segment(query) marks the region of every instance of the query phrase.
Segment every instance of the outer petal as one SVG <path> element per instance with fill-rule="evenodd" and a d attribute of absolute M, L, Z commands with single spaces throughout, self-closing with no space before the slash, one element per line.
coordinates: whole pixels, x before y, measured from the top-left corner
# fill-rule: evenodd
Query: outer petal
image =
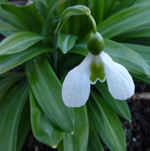
<path fill-rule="evenodd" d="M 64 102 L 66 106 L 71 107 L 79 107 L 85 104 L 87 101 L 89 97 L 90 91 L 90 82 L 89 77 L 86 71 L 88 71 L 85 69 L 87 69 L 93 57 L 93 55 L 89 54 L 83 61 L 80 65 L 71 70 L 67 75 L 64 81 L 62 89 L 62 97 Z"/>
<path fill-rule="evenodd" d="M 100 56 L 101 56 L 103 63 L 104 61 L 106 77 L 109 91 L 114 98 L 117 99 L 122 100 L 126 100 L 126 99 L 131 97 L 134 93 L 135 89 L 135 84 L 134 86 L 133 80 L 129 73 L 124 66 L 121 65 L 113 61 L 109 55 L 103 52 L 102 52 Z"/>

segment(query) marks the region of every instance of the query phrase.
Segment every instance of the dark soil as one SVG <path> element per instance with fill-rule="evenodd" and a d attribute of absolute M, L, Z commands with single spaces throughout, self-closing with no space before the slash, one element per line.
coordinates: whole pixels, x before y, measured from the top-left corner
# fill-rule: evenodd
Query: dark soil
<path fill-rule="evenodd" d="M 127 151 L 150 151 L 150 100 L 146 100 L 142 99 L 142 100 L 129 99 L 127 101 L 129 105 L 132 117 L 132 122 L 130 123 L 126 121 L 121 119 L 125 132 L 127 140 Z M 46 145 L 43 144 L 37 141 L 34 137 L 32 133 L 32 131 L 30 131 L 24 145 L 22 149 L 22 151 L 56 151 L 56 148 L 55 150 Z M 135 81 L 136 88 L 136 92 L 141 92 L 139 93 L 146 92 L 150 92 L 150 86 L 148 85 L 136 82 Z M 27 0 L 10 0 L 11 3 L 14 4 L 24 5 L 25 4 Z M 105 145 L 104 146 L 105 151 L 109 151 Z M 0 42 L 3 38 L 0 34 Z"/>

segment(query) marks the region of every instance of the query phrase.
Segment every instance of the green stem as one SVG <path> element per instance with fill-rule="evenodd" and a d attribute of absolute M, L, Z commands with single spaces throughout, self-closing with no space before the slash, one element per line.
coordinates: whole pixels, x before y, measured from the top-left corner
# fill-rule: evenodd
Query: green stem
<path fill-rule="evenodd" d="M 58 44 L 58 38 L 59 34 L 58 33 L 54 33 L 54 68 L 57 73 L 57 64 L 58 54 L 57 50 Z"/>
<path fill-rule="evenodd" d="M 93 17 L 89 14 L 90 15 L 87 15 L 91 21 L 92 23 L 93 29 L 93 33 L 96 33 L 97 31 L 96 23 Z"/>

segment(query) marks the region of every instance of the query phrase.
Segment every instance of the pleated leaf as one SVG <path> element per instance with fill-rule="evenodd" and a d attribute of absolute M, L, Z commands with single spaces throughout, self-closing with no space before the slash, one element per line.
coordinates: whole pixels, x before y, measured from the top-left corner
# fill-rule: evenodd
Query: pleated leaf
<path fill-rule="evenodd" d="M 39 105 L 46 115 L 51 121 L 62 129 L 68 132 L 72 132 L 73 130 L 73 126 L 72 122 L 73 118 L 72 109 L 65 106 L 62 100 L 61 91 L 61 86 L 60 82 L 56 76 L 56 75 L 50 65 L 45 58 L 39 57 L 34 59 L 29 62 L 28 63 L 26 67 L 26 71 L 28 79 L 30 85 L 34 95 Z"/>
<path fill-rule="evenodd" d="M 62 53 L 66 54 L 74 45 L 77 39 L 77 36 L 71 35 L 60 34 L 58 40 L 58 46 L 62 52 Z"/>
<path fill-rule="evenodd" d="M 91 122 L 89 120 L 89 136 L 88 147 L 87 151 L 104 151 L 104 150 L 101 143 L 97 133 L 94 128 Z"/>
<path fill-rule="evenodd" d="M 29 48 L 22 52 L 18 53 L 12 55 L 0 56 L 0 74 L 5 72 L 21 64 L 34 57 L 40 54 L 51 51 L 53 50 L 50 48 L 46 48 L 42 46 L 34 45 L 34 46 Z"/>
<path fill-rule="evenodd" d="M 30 89 L 30 100 L 31 116 L 31 120 L 32 130 L 34 135 L 37 140 L 47 145 L 53 147 L 51 148 L 56 148 L 64 136 L 64 132 L 54 125 L 45 114 L 40 107 L 36 101 L 34 96 L 33 95 L 33 94 Z"/>
<path fill-rule="evenodd" d="M 0 20 L 0 33 L 4 36 L 6 37 L 11 35 L 15 33 L 20 31 L 20 30 L 12 26 L 8 23 L 1 19 Z"/>
<path fill-rule="evenodd" d="M 116 151 L 116 150 L 113 143 L 110 138 L 110 137 L 107 132 L 104 123 L 101 112 L 100 111 L 98 107 L 93 98 L 90 98 L 87 103 L 88 115 L 90 122 L 93 124 L 94 128 L 100 136 L 103 141 L 106 145 L 111 151 Z"/>
<path fill-rule="evenodd" d="M 44 37 L 38 34 L 32 32 L 28 32 L 26 31 L 24 32 L 19 32 L 12 35 L 4 39 L 0 44 L 0 55 L 8 55 L 17 53 L 23 51 L 31 46 L 36 43 L 40 41 L 45 39 Z"/>
<path fill-rule="evenodd" d="M 150 18 L 149 16 L 150 12 L 149 5 L 150 7 L 150 2 L 144 2 L 138 5 L 135 5 L 124 10 L 110 17 L 97 26 L 98 31 L 101 33 L 104 38 L 110 38 L 128 30 L 146 23 L 150 22 Z"/>
<path fill-rule="evenodd" d="M 0 129 L 0 146 L 1 150 L 8 151 L 16 151 L 17 147 L 17 143 L 18 129 L 23 108 L 27 99 L 28 95 L 28 87 L 27 83 L 20 83 L 20 84 L 12 88 L 7 94 L 0 102 L 0 122 L 1 120 Z"/>
<path fill-rule="evenodd" d="M 63 141 L 64 151 L 86 151 L 88 143 L 89 129 L 88 119 L 86 106 L 83 106 L 79 108 L 74 108 L 75 119 L 74 128 L 74 134 L 70 135 L 72 134 L 66 134 L 66 135 Z"/>
<path fill-rule="evenodd" d="M 13 26 L 19 29 L 27 31 L 32 31 L 36 32 L 41 33 L 43 22 L 36 8 L 34 3 L 24 6 L 19 6 L 7 4 L 0 4 L 0 11 L 1 17 L 2 17 L 9 23 Z"/>
<path fill-rule="evenodd" d="M 99 92 L 101 92 L 101 93 L 105 99 L 115 112 L 121 116 L 122 117 L 131 122 L 131 116 L 130 112 L 129 107 L 126 101 L 122 100 L 117 100 L 113 98 L 108 90 L 108 88 L 106 82 L 105 83 L 97 82 L 97 84 L 95 85 Z"/>
<path fill-rule="evenodd" d="M 17 144 L 17 150 L 15 151 L 21 151 L 22 148 L 24 144 L 30 129 L 31 129 L 30 114 L 30 110 L 29 101 L 27 101 L 23 109 L 20 119 L 20 121 L 18 129 Z"/>
<path fill-rule="evenodd" d="M 109 138 L 112 142 L 115 149 L 115 151 L 126 151 L 126 140 L 123 128 L 119 119 L 117 115 L 109 105 L 96 93 L 92 92 L 92 95 L 97 104 L 100 111 L 101 112 L 105 127 L 107 132 L 109 136 Z"/>

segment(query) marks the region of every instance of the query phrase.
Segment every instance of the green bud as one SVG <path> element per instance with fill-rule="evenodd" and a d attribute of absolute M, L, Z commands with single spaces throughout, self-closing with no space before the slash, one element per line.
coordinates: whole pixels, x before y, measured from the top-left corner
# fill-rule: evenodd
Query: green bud
<path fill-rule="evenodd" d="M 94 55 L 98 55 L 104 50 L 105 44 L 103 37 L 97 32 L 95 33 L 91 33 L 88 39 L 87 46 L 90 53 Z"/>

